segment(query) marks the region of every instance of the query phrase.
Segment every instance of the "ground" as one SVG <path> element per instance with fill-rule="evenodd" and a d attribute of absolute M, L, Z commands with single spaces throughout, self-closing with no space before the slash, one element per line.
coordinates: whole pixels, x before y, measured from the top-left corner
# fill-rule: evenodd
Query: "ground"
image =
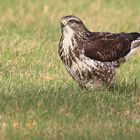
<path fill-rule="evenodd" d="M 87 0 L 86 1 L 80 0 L 61 0 L 57 1 L 49 0 L 0 0 L 0 140 L 41 140 L 45 139 L 54 140 L 72 140 L 70 139 L 79 140 L 91 139 L 98 140 L 138 140 L 140 136 L 140 60 L 140 50 L 126 63 L 118 70 L 118 88 L 114 91 L 109 91 L 106 89 L 88 91 L 80 89 L 78 85 L 72 79 L 66 71 L 63 66 L 58 55 L 58 46 L 60 35 L 60 20 L 62 16 L 72 14 L 81 18 L 90 31 L 96 31 L 123 32 L 140 31 L 140 7 L 140 0 Z"/>

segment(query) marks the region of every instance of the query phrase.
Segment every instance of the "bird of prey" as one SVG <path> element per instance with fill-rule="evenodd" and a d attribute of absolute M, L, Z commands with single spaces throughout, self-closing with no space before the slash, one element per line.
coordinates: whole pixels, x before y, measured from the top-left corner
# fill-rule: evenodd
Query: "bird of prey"
<path fill-rule="evenodd" d="M 61 32 L 62 34 L 60 39 L 59 48 L 59 55 L 66 69 L 70 74 L 75 81 L 78 82 L 81 87 L 84 87 L 88 89 L 99 88 L 103 86 L 113 87 L 115 83 L 116 79 L 116 69 L 121 63 L 125 62 L 130 55 L 131 54 L 140 47 L 140 33 L 134 32 L 130 33 L 126 33 L 122 32 L 122 33 L 99 32 L 90 32 L 79 18 L 75 16 L 70 15 L 68 16 L 64 16 L 61 20 Z"/>

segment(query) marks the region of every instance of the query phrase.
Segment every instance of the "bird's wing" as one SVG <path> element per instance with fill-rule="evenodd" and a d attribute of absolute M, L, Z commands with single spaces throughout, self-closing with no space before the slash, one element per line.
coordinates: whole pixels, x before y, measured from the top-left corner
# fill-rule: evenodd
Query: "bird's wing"
<path fill-rule="evenodd" d="M 133 41 L 133 37 L 129 34 L 125 33 L 116 34 L 108 33 L 97 33 L 90 36 L 88 41 L 85 43 L 84 47 L 85 55 L 90 58 L 96 60 L 104 62 L 109 62 L 117 60 L 123 57 L 129 53 L 131 49 L 131 42 Z"/>

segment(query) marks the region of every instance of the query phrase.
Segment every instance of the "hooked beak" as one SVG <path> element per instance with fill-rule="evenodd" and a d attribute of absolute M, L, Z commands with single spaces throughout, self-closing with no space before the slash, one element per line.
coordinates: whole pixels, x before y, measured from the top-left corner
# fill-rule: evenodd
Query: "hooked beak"
<path fill-rule="evenodd" d="M 67 25 L 67 20 L 63 18 L 61 21 L 61 27 L 63 27 Z"/>

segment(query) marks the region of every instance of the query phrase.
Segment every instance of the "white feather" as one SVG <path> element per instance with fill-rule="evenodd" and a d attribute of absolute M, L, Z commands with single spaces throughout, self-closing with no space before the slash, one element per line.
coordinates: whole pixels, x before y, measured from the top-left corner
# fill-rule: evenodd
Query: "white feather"
<path fill-rule="evenodd" d="M 71 38 L 73 38 L 74 34 L 74 32 L 68 25 L 64 27 L 63 32 L 64 36 L 63 43 L 65 55 L 68 54 L 69 54 L 69 47 L 73 46 L 72 45 L 72 41 Z"/>
<path fill-rule="evenodd" d="M 125 57 L 126 60 L 130 58 L 139 48 L 140 50 L 140 40 L 134 40 L 131 44 L 131 50 Z"/>

